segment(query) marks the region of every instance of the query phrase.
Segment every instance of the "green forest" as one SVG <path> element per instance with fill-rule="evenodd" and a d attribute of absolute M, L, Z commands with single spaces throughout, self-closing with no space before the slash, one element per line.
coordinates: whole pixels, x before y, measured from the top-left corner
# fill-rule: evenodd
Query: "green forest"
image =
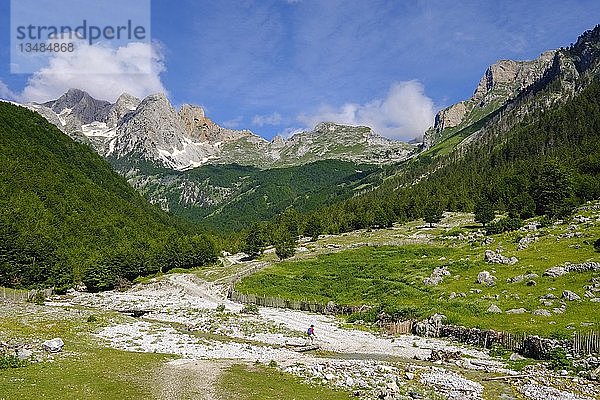
<path fill-rule="evenodd" d="M 203 227 L 167 213 L 150 204 L 111 169 L 110 165 L 86 146 L 75 142 L 34 112 L 6 103 L 0 104 L 1 159 L 0 210 L 0 285 L 12 287 L 52 286 L 63 290 L 82 280 L 91 290 L 109 289 L 142 276 L 179 268 L 188 268 L 216 262 L 220 250 L 244 251 L 252 257 L 258 256 L 268 245 L 273 245 L 282 260 L 294 254 L 295 240 L 302 235 L 315 238 L 324 233 L 335 234 L 363 228 L 374 229 L 421 218 L 430 223 L 439 221 L 443 211 L 472 211 L 490 234 L 518 229 L 525 218 L 542 215 L 549 220 L 562 218 L 583 201 L 600 198 L 600 83 L 594 82 L 574 98 L 515 127 L 492 140 L 484 140 L 470 147 L 459 157 L 436 155 L 436 147 L 402 164 L 382 169 L 335 161 L 326 161 L 300 168 L 263 171 L 237 166 L 219 166 L 216 174 L 210 167 L 184 172 L 198 179 L 211 179 L 218 184 L 226 184 L 243 172 L 252 176 L 250 182 L 257 187 L 246 200 L 233 203 L 213 213 L 212 221 Z M 502 219 L 493 221 L 496 213 L 504 214 Z M 226 219 L 236 222 L 227 226 Z"/>
<path fill-rule="evenodd" d="M 2 102 L 0 108 L 0 286 L 16 287 L 53 286 L 61 291 L 82 280 L 92 290 L 111 289 L 121 281 L 174 268 L 186 268 L 216 261 L 218 253 L 213 239 L 200 233 L 192 226 L 152 206 L 121 177 L 113 171 L 109 164 L 87 146 L 74 142 L 39 115 L 22 107 Z"/>

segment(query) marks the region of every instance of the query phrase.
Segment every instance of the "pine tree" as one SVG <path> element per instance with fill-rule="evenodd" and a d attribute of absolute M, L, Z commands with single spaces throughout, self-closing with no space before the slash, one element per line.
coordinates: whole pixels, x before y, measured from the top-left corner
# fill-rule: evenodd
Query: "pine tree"
<path fill-rule="evenodd" d="M 474 210 L 475 216 L 475 221 L 481 223 L 485 227 L 487 223 L 491 222 L 495 218 L 495 214 L 493 206 L 489 200 L 486 196 L 483 196 L 476 202 Z"/>

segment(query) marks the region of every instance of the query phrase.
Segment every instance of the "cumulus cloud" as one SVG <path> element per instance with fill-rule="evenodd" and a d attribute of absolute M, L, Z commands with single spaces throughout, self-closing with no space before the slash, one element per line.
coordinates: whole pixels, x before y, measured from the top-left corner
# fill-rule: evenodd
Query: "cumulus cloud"
<path fill-rule="evenodd" d="M 390 88 L 386 98 L 373 100 L 365 104 L 348 103 L 337 108 L 326 105 L 321 107 L 316 113 L 299 115 L 297 120 L 305 124 L 307 128 L 311 128 L 320 122 L 333 122 L 351 125 L 363 125 L 371 127 L 374 131 L 383 136 L 394 139 L 409 140 L 416 137 L 421 137 L 426 129 L 432 125 L 435 113 L 433 101 L 425 95 L 423 86 L 420 82 L 413 80 L 393 84 Z"/>
<path fill-rule="evenodd" d="M 274 113 L 266 115 L 255 115 L 252 120 L 252 124 L 257 126 L 272 125 L 277 125 L 281 124 L 283 119 L 281 115 L 279 113 L 275 112 Z"/>
<path fill-rule="evenodd" d="M 17 95 L 12 91 L 11 91 L 5 83 L 0 80 L 0 99 L 7 100 L 12 100 L 16 99 Z"/>
<path fill-rule="evenodd" d="M 99 44 L 78 46 L 76 51 L 71 53 L 58 53 L 49 60 L 48 66 L 39 70 L 31 76 L 19 98 L 22 102 L 43 102 L 57 98 L 70 88 L 78 88 L 86 91 L 95 98 L 113 101 L 124 92 L 142 98 L 152 93 L 161 92 L 167 92 L 160 79 L 161 72 L 165 71 L 164 59 L 160 46 L 156 43 L 152 44 L 133 42 L 115 49 Z"/>

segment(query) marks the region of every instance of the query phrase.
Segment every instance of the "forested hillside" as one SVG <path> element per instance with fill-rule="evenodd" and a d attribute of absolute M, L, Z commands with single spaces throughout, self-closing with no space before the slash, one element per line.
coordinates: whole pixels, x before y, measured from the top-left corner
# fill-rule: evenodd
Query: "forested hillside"
<path fill-rule="evenodd" d="M 508 217 L 489 229 L 504 230 L 518 227 L 521 219 L 537 215 L 559 218 L 568 214 L 573 207 L 587 200 L 600 198 L 600 83 L 596 81 L 566 104 L 536 115 L 527 123 L 523 123 L 499 136 L 470 147 L 464 153 L 441 166 L 432 169 L 433 160 L 430 154 L 424 153 L 398 169 L 400 173 L 387 179 L 378 189 L 308 214 L 298 216 L 293 223 L 286 224 L 312 237 L 316 233 L 338 233 L 356 229 L 389 226 L 393 223 L 422 218 L 433 221 L 444 211 L 479 211 L 481 222 L 491 222 L 484 214 L 493 216 L 493 211 L 506 212 Z M 277 230 L 266 226 L 264 231 L 273 232 Z"/>
<path fill-rule="evenodd" d="M 64 288 L 81 279 L 92 289 L 111 288 L 121 280 L 176 267 L 189 267 L 216 260 L 216 250 L 209 237 L 194 235 L 192 228 L 151 205 L 140 195 L 99 156 L 86 146 L 73 141 L 38 114 L 21 107 L 1 101 L 0 106 L 0 286 L 25 287 L 35 285 L 51 285 Z"/>

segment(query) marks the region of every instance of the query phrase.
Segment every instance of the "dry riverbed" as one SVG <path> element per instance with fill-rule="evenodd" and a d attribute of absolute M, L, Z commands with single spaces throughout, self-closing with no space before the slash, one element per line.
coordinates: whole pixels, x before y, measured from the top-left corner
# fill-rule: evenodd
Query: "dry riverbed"
<path fill-rule="evenodd" d="M 489 356 L 487 352 L 442 340 L 409 336 L 387 337 L 356 329 L 344 329 L 334 317 L 281 309 L 260 308 L 257 315 L 239 313 L 244 307 L 223 297 L 223 287 L 200 279 L 191 274 L 171 274 L 121 293 L 113 291 L 94 294 L 74 292 L 56 299 L 47 305 L 61 308 L 73 306 L 89 309 L 144 312 L 140 318 L 126 318 L 99 329 L 94 336 L 111 347 L 127 351 L 169 354 L 181 358 L 165 365 L 163 373 L 182 376 L 183 386 L 161 386 L 160 398 L 187 398 L 192 393 L 203 393 L 202 398 L 218 398 L 205 395 L 215 392 L 219 371 L 232 362 L 271 364 L 310 383 L 345 389 L 362 399 L 379 398 L 442 398 L 446 399 L 523 398 L 535 399 L 568 398 L 579 400 L 598 398 L 599 391 L 582 383 L 575 385 L 567 378 L 550 381 L 531 378 L 496 381 L 492 384 L 486 379 L 497 375 L 511 376 L 523 373 L 513 371 L 502 362 Z M 310 324 L 315 324 L 320 351 L 316 354 L 295 352 L 288 344 L 305 344 L 304 332 Z M 434 363 L 427 361 L 432 351 L 460 352 L 460 359 Z M 198 368 L 212 371 L 201 383 L 195 376 Z"/>

